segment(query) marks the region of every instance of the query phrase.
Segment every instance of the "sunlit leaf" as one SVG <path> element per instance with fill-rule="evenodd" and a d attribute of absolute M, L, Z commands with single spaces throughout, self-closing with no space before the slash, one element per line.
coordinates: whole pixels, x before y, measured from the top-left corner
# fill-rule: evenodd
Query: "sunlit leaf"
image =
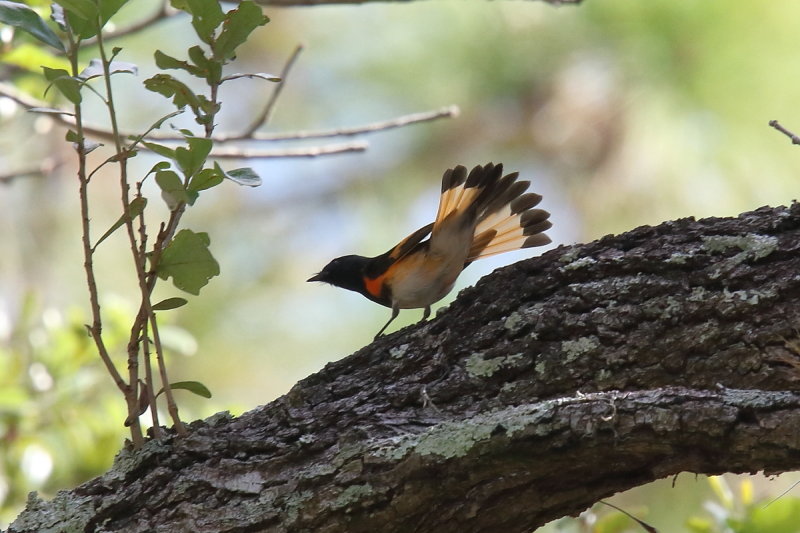
<path fill-rule="evenodd" d="M 163 279 L 171 277 L 174 285 L 178 288 L 196 296 L 211 278 L 219 274 L 219 266 L 209 250 L 210 240 L 207 233 L 196 233 L 188 229 L 183 229 L 177 234 L 164 251 L 156 268 L 159 276 Z"/>
<path fill-rule="evenodd" d="M 46 23 L 35 11 L 21 3 L 6 1 L 4 0 L 0 2 L 0 22 L 23 30 L 42 42 L 61 51 L 65 50 L 63 44 L 55 33 L 48 27 Z"/>
<path fill-rule="evenodd" d="M 104 72 L 102 60 L 96 58 L 91 60 L 89 64 L 79 75 L 80 78 L 87 80 L 103 76 Z M 112 61 L 109 65 L 109 71 L 111 75 L 118 73 L 130 73 L 135 75 L 138 74 L 138 66 L 132 63 L 119 61 Z"/>
<path fill-rule="evenodd" d="M 84 139 L 83 144 L 83 151 L 84 155 L 88 154 L 100 147 L 104 144 Z M 80 143 L 76 143 L 75 149 L 78 150 L 81 148 L 77 145 Z"/>
<path fill-rule="evenodd" d="M 260 177 L 252 168 L 247 167 L 225 171 L 220 167 L 218 163 L 215 163 L 215 169 L 226 178 L 240 185 L 254 187 L 259 186 L 263 183 Z"/>
<path fill-rule="evenodd" d="M 171 297 L 163 300 L 153 305 L 152 309 L 156 311 L 160 311 L 169 310 L 173 309 L 178 308 L 188 303 L 186 299 L 178 297 Z"/>

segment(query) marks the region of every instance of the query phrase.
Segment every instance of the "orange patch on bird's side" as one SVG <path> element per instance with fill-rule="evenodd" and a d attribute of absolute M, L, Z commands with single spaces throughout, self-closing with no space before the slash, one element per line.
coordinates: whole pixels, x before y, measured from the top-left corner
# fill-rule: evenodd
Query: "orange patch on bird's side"
<path fill-rule="evenodd" d="M 376 298 L 380 298 L 383 293 L 383 289 L 386 273 L 385 273 L 375 278 L 364 277 L 364 285 L 366 289 L 370 294 Z"/>

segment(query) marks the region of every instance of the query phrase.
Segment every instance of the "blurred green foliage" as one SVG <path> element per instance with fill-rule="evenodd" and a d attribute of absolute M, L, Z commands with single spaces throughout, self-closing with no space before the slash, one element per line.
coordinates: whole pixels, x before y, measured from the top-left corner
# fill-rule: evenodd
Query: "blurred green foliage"
<path fill-rule="evenodd" d="M 295 10 L 269 9 L 271 32 L 253 37 L 237 54 L 243 71 L 275 72 L 299 40 L 307 47 L 280 100 L 272 131 L 348 126 L 454 103 L 463 109 L 460 119 L 370 136 L 371 148 L 364 156 L 309 161 L 273 160 L 252 163 L 267 185 L 258 193 L 230 189 L 197 205 L 188 225 L 212 234 L 222 274 L 200 299 L 175 311 L 174 344 L 196 357 L 171 359 L 174 379 L 200 378 L 216 395 L 210 403 L 188 403 L 196 417 L 227 409 L 237 412 L 268 401 L 314 370 L 361 347 L 387 318 L 385 310 L 344 292 L 306 286 L 304 280 L 333 257 L 347 253 L 379 253 L 429 219 L 435 211 L 437 180 L 445 167 L 501 160 L 531 180 L 553 213 L 555 242 L 569 243 L 683 216 L 731 215 L 766 204 L 783 204 L 796 197 L 800 152 L 766 124 L 773 118 L 800 132 L 800 63 L 795 59 L 800 3 L 790 0 L 742 3 L 657 0 L 585 0 L 581 6 L 555 8 L 535 2 L 443 1 Z M 47 178 L 16 179 L 0 187 L 0 292 L 12 333 L 2 339 L 0 398 L 3 402 L 1 494 L 5 489 L 5 521 L 30 488 L 54 489 L 73 485 L 106 469 L 122 440 L 123 408 L 110 398 L 112 386 L 92 359 L 82 326 L 87 312 L 70 310 L 84 298 L 76 234 L 78 220 L 69 147 L 46 117 L 33 117 L 0 105 L 0 163 L 6 169 L 27 168 L 31 161 L 54 160 Z M 792 492 L 765 508 L 778 486 L 757 478 L 759 497 L 745 498 L 741 490 L 728 506 L 711 485 L 681 477 L 675 489 L 667 480 L 620 496 L 614 501 L 663 531 L 797 532 L 797 501 Z M 115 42 L 139 65 L 142 78 L 155 74 L 153 47 L 178 55 L 194 41 L 183 21 L 173 19 Z M 0 75 L 39 97 L 47 85 L 24 68 L 67 68 L 62 57 L 46 53 L 31 39 L 15 36 L 15 47 L 3 47 Z M 265 95 L 244 79 L 222 90 L 221 124 L 247 124 Z M 164 100 L 117 81 L 121 93 L 138 104 L 120 111 L 126 129 L 141 129 L 169 110 Z M 615 511 L 597 509 L 596 522 L 559 521 L 543 531 L 640 531 L 639 526 Z M 124 243 L 111 236 L 112 251 L 102 259 L 101 281 L 112 286 L 118 301 L 133 302 L 136 288 L 116 279 Z M 461 288 L 502 264 L 528 256 L 524 252 L 469 266 L 459 283 Z M 153 0 L 137 0 L 138 11 L 123 8 L 113 22 L 122 27 L 156 5 Z M 32 479 L 22 465 L 44 462 L 41 449 L 51 456 L 52 474 Z M 61 364 L 31 359 L 31 330 L 42 359 L 64 353 Z M 44 392 L 33 386 L 43 367 L 53 384 Z M 110 227 L 119 214 L 97 212 L 97 227 Z M 132 162 L 146 172 L 155 161 L 143 156 Z M 420 315 L 404 311 L 397 325 L 417 321 Z M 97 198 L 112 203 L 115 195 L 101 190 Z M 48 1 L 27 2 L 47 13 Z"/>
<path fill-rule="evenodd" d="M 125 408 L 97 356 L 95 348 L 84 327 L 87 317 L 75 307 L 65 313 L 52 307 L 43 308 L 37 295 L 29 292 L 25 295 L 19 314 L 13 321 L 4 315 L 3 342 L 0 346 L 0 523 L 10 521 L 23 505 L 29 491 L 36 490 L 53 495 L 56 489 L 73 486 L 107 469 L 109 458 L 118 450 L 126 430 L 118 421 L 125 418 Z M 126 325 L 132 317 L 127 305 L 111 300 L 105 307 L 107 319 L 104 335 L 110 347 L 121 353 L 127 340 Z"/>

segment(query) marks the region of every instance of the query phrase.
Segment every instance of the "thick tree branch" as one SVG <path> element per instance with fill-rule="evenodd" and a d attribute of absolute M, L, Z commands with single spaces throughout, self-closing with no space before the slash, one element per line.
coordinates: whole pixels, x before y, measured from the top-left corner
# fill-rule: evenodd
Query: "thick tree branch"
<path fill-rule="evenodd" d="M 800 203 L 788 208 L 763 208 L 736 218 L 684 219 L 634 230 L 587 244 L 561 248 L 497 271 L 466 291 L 436 319 L 383 338 L 298 383 L 286 396 L 235 419 L 222 414 L 193 424 L 189 437 L 152 441 L 137 453 L 123 451 L 109 473 L 44 503 L 34 497 L 9 532 L 29 532 L 61 527 L 79 531 L 451 532 L 528 531 L 556 517 L 576 513 L 612 493 L 680 472 L 779 472 L 800 468 L 800 395 L 798 391 L 798 317 L 800 313 Z"/>

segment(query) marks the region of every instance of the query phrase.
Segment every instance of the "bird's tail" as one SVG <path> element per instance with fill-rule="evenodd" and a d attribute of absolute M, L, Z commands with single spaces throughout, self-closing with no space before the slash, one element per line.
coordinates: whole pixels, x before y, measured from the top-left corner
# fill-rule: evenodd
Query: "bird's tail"
<path fill-rule="evenodd" d="M 437 229 L 457 217 L 464 223 L 474 227 L 472 241 L 466 262 L 508 251 L 547 244 L 552 241 L 544 232 L 552 226 L 547 210 L 535 209 L 543 197 L 535 193 L 526 192 L 531 182 L 517 181 L 518 173 L 503 174 L 502 164 L 489 163 L 484 166 L 475 166 L 468 175 L 465 167 L 459 166 L 445 172 L 442 182 L 442 193 L 438 212 L 432 233 L 437 234 Z"/>

